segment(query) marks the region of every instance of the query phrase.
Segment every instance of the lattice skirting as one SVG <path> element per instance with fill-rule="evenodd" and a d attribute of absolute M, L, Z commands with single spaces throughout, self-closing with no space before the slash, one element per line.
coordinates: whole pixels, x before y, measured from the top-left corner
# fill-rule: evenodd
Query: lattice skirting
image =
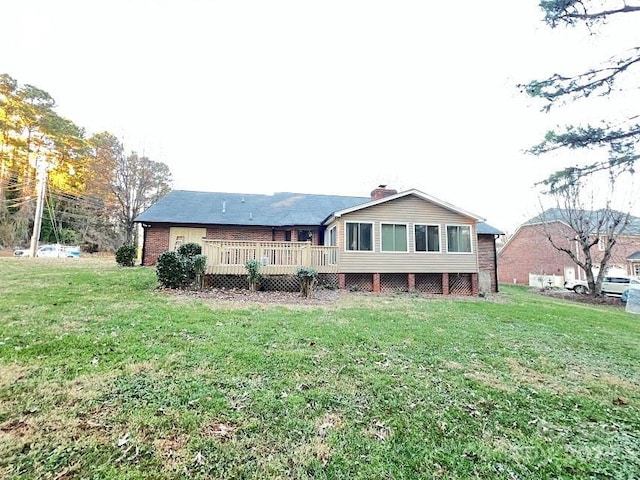
<path fill-rule="evenodd" d="M 269 276 L 262 276 L 260 286 L 260 290 L 267 291 L 286 291 L 295 292 L 300 291 L 300 282 L 296 275 L 273 275 Z M 239 289 L 249 289 L 247 276 L 243 275 L 206 275 L 204 284 L 206 288 Z M 338 279 L 337 274 L 318 274 L 318 287 L 337 289 L 338 283 Z"/>
<path fill-rule="evenodd" d="M 458 274 L 449 273 L 449 290 L 450 294 L 455 295 L 472 295 L 472 274 L 456 273 Z"/>
<path fill-rule="evenodd" d="M 347 290 L 358 291 L 373 291 L 373 275 L 369 273 L 365 274 L 355 274 L 349 273 L 345 275 L 345 287 Z"/>
<path fill-rule="evenodd" d="M 246 275 L 218 275 L 205 275 L 204 282 L 204 287 L 207 288 L 236 289 L 249 289 L 248 279 Z"/>
<path fill-rule="evenodd" d="M 273 275 L 262 277 L 260 289 L 266 291 L 288 291 L 295 292 L 300 291 L 300 281 L 295 275 Z M 248 280 L 246 275 L 206 275 L 204 284 L 205 288 L 244 289 L 248 289 Z M 442 274 L 438 273 L 429 274 L 417 273 L 415 277 L 415 291 L 430 294 L 442 294 L 444 290 L 442 282 Z M 472 273 L 449 273 L 449 293 L 453 295 L 472 295 L 473 291 Z M 409 291 L 408 274 L 380 274 L 380 288 L 382 292 Z M 346 273 L 345 278 L 345 289 L 355 291 L 373 291 L 373 273 Z M 318 286 L 325 288 L 338 288 L 338 274 L 318 274 Z"/>
<path fill-rule="evenodd" d="M 329 289 L 338 289 L 338 274 L 334 273 L 327 273 L 325 274 L 318 274 L 318 286 Z"/>
<path fill-rule="evenodd" d="M 408 291 L 408 274 L 380 274 L 380 288 L 382 292 L 389 292 Z"/>
<path fill-rule="evenodd" d="M 415 289 L 420 292 L 424 293 L 433 294 L 443 294 L 442 281 L 442 274 L 415 274 Z"/>

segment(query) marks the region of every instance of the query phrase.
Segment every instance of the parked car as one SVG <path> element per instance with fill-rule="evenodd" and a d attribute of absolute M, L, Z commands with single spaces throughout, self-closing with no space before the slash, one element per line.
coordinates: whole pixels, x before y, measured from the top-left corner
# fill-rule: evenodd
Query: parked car
<path fill-rule="evenodd" d="M 564 286 L 566 289 L 571 290 L 579 294 L 584 294 L 588 293 L 589 289 L 588 288 L 588 284 L 586 280 L 580 280 L 574 279 L 565 281 Z"/>
<path fill-rule="evenodd" d="M 603 294 L 612 295 L 622 295 L 628 288 L 640 288 L 640 278 L 636 277 L 622 276 L 608 276 L 603 279 L 601 291 Z"/>
<path fill-rule="evenodd" d="M 66 246 L 58 244 L 48 244 L 46 245 L 41 245 L 36 251 L 36 257 L 51 258 L 80 258 L 80 246 Z M 16 249 L 14 252 L 14 256 L 22 257 L 26 257 L 30 256 L 30 249 Z"/>

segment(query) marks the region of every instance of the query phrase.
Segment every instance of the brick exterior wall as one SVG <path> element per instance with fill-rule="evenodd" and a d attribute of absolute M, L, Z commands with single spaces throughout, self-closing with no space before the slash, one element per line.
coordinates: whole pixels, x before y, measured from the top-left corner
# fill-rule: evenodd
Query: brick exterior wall
<path fill-rule="evenodd" d="M 298 230 L 313 230 L 312 241 L 312 245 L 319 245 L 320 236 L 318 227 L 299 228 L 293 227 L 289 228 L 281 227 L 276 228 L 255 226 L 256 227 L 245 226 L 215 225 L 207 227 L 207 231 L 206 238 L 216 240 L 251 241 L 286 241 L 286 231 L 291 232 L 291 241 L 297 241 L 298 237 Z"/>
<path fill-rule="evenodd" d="M 491 284 L 490 291 L 494 293 L 498 292 L 498 281 L 496 269 L 496 259 L 495 240 L 493 235 L 478 235 L 477 250 L 478 256 L 479 272 L 488 272 L 491 279 Z"/>
<path fill-rule="evenodd" d="M 513 283 L 529 285 L 529 273 L 547 275 L 553 275 L 564 276 L 564 267 L 577 267 L 566 254 L 555 249 L 546 236 L 543 224 L 521 226 L 514 235 L 498 254 L 498 278 L 500 283 Z M 555 221 L 549 228 L 557 242 L 565 247 L 575 249 L 575 242 L 566 239 L 576 236 L 568 226 Z"/>
<path fill-rule="evenodd" d="M 536 225 L 522 225 L 498 254 L 498 278 L 500 283 L 513 283 L 529 285 L 529 273 L 538 274 L 564 276 L 564 267 L 570 267 L 576 269 L 576 277 L 585 278 L 584 274 L 566 253 L 556 250 L 547 238 L 542 224 Z M 609 266 L 618 266 L 626 269 L 629 274 L 633 273 L 626 259 L 630 255 L 640 250 L 640 236 L 620 236 L 613 249 L 613 253 L 609 262 Z M 576 251 L 576 242 L 570 239 L 576 235 L 569 227 L 559 222 L 555 222 L 549 227 L 555 242 Z M 595 262 L 599 262 L 602 256 L 597 246 L 593 246 L 592 252 Z"/>
<path fill-rule="evenodd" d="M 632 263 L 627 261 L 627 258 L 640 250 L 640 236 L 619 236 L 616 244 L 613 248 L 613 252 L 609 264 L 626 268 L 628 274 L 634 275 L 633 267 Z"/>
<path fill-rule="evenodd" d="M 143 265 L 150 266 L 154 264 L 161 253 L 169 249 L 170 236 L 169 235 L 169 227 L 165 226 L 151 226 L 144 229 L 144 238 Z"/>

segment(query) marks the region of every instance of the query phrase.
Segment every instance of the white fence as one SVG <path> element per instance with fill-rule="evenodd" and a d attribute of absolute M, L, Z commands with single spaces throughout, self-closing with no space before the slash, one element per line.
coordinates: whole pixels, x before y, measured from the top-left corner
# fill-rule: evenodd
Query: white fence
<path fill-rule="evenodd" d="M 529 286 L 541 288 L 564 288 L 564 276 L 549 275 L 537 274 L 529 273 Z"/>

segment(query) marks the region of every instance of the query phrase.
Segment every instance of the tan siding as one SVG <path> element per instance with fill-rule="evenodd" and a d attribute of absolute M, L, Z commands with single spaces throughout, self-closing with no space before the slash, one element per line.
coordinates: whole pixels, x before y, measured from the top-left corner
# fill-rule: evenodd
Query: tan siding
<path fill-rule="evenodd" d="M 473 273 L 478 271 L 477 248 L 477 241 L 475 229 L 475 220 L 450 211 L 439 206 L 413 196 L 405 197 L 347 214 L 338 219 L 338 243 L 340 271 L 346 273 L 364 273 L 368 272 L 383 273 L 435 273 L 444 272 Z M 355 252 L 345 250 L 345 222 L 374 222 L 374 252 Z M 380 243 L 381 223 L 392 223 L 407 224 L 408 232 L 408 252 L 381 252 Z M 472 254 L 446 254 L 446 224 L 462 224 L 472 226 Z M 413 229 L 415 224 L 436 224 L 440 226 L 440 241 L 442 253 L 415 252 Z"/>

